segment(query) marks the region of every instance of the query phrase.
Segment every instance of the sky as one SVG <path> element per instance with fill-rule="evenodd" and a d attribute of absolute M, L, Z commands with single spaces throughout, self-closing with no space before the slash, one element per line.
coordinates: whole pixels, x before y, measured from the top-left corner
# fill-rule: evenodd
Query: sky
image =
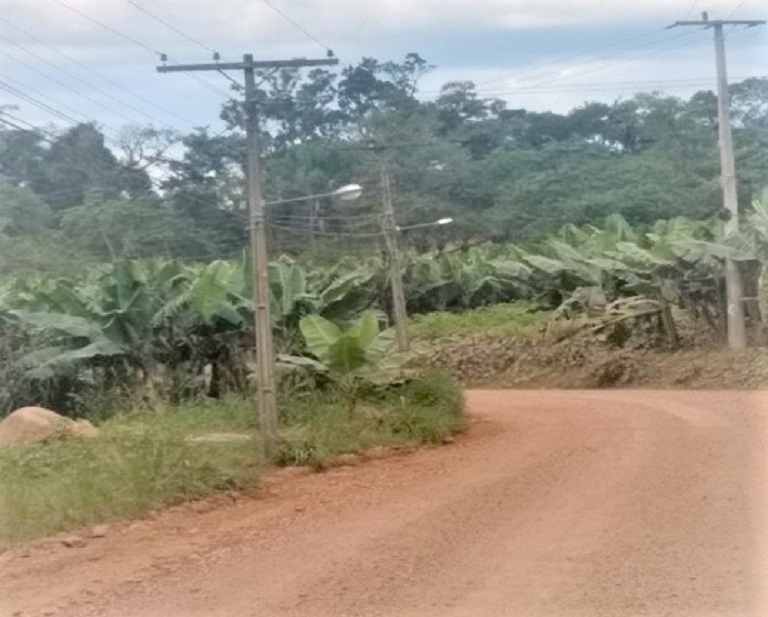
<path fill-rule="evenodd" d="M 64 127 L 73 121 L 98 121 L 107 135 L 117 135 L 122 125 L 136 123 L 187 131 L 198 125 L 220 130 L 219 107 L 231 93 L 228 80 L 220 75 L 157 74 L 158 52 L 166 53 L 174 63 L 210 62 L 213 49 L 227 60 L 239 60 L 243 53 L 252 53 L 256 59 L 321 58 L 331 48 L 345 65 L 367 57 L 396 61 L 415 51 L 436 67 L 421 83 L 421 98 L 434 98 L 444 83 L 456 80 L 474 80 L 483 96 L 502 98 L 512 107 L 564 112 L 587 101 L 611 102 L 639 91 L 659 90 L 683 97 L 714 85 L 713 31 L 691 28 L 663 29 L 675 20 L 700 18 L 701 10 L 708 10 L 711 19 L 767 19 L 766 0 L 180 0 L 0 0 L 0 106 L 18 106 L 7 114 L 40 127 L 52 122 Z M 732 28 L 726 32 L 730 80 L 768 75 L 768 28 Z"/>

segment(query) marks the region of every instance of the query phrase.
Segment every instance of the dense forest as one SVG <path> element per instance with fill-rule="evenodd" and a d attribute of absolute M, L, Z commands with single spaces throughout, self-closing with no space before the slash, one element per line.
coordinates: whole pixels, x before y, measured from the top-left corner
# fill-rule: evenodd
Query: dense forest
<path fill-rule="evenodd" d="M 352 181 L 365 186 L 365 196 L 357 202 L 294 204 L 269 211 L 274 250 L 299 252 L 307 248 L 307 234 L 334 241 L 377 230 L 379 207 L 379 168 L 384 163 L 392 174 L 398 222 L 405 227 L 451 216 L 456 224 L 428 234 L 415 234 L 410 243 L 517 242 L 534 241 L 566 224 L 589 225 L 617 212 L 633 225 L 649 225 L 659 219 L 681 216 L 704 220 L 722 218 L 717 141 L 716 95 L 706 90 L 686 100 L 653 91 L 608 104 L 587 102 L 565 114 L 527 110 L 498 99 L 488 98 L 471 82 L 447 82 L 434 98 L 419 93 L 419 81 L 432 67 L 415 53 L 398 62 L 367 59 L 336 72 L 318 68 L 306 74 L 290 71 L 264 73 L 260 88 L 267 200 L 327 192 Z M 5 273 L 29 269 L 50 271 L 114 257 L 168 257 L 201 260 L 236 256 L 245 244 L 244 147 L 240 93 L 233 90 L 233 99 L 219 110 L 226 129 L 218 133 L 202 127 L 188 134 L 151 126 L 125 126 L 117 139 L 107 137 L 95 123 L 40 129 L 20 121 L 24 110 L 4 110 L 0 127 L 0 265 Z M 741 203 L 745 208 L 768 182 L 768 78 L 753 78 L 730 86 Z"/>

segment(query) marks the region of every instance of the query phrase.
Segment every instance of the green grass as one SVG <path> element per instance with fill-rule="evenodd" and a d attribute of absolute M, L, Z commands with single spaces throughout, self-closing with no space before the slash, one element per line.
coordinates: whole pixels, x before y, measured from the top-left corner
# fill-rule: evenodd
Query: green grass
<path fill-rule="evenodd" d="M 99 425 L 99 437 L 88 440 L 61 440 L 39 445 L 5 447 L 0 450 L 0 546 L 110 520 L 140 516 L 156 508 L 226 490 L 255 486 L 263 469 L 253 405 L 239 398 L 226 401 L 151 412 L 122 414 Z M 440 442 L 463 427 L 463 400 L 460 388 L 448 377 L 435 374 L 386 393 L 371 393 L 352 414 L 342 397 L 333 393 L 317 394 L 285 404 L 278 464 L 326 466 L 339 454 L 359 453 L 373 447 Z M 254 440 L 219 442 L 192 442 L 189 438 L 208 433 L 246 433 L 254 435 Z"/>
<path fill-rule="evenodd" d="M 354 411 L 349 410 L 343 398 L 332 393 L 309 401 L 295 403 L 291 410 L 289 426 L 283 433 L 277 462 L 286 465 L 309 465 L 319 468 L 324 467 L 336 457 L 343 454 L 358 454 L 377 446 L 387 447 L 414 444 L 436 444 L 462 430 L 464 423 L 462 389 L 453 379 L 441 373 L 434 372 L 426 375 L 421 379 L 380 395 L 372 394 L 360 402 Z"/>
<path fill-rule="evenodd" d="M 152 414 L 129 414 L 101 424 L 99 438 L 87 440 L 63 440 L 41 445 L 6 447 L 0 453 L 0 545 L 116 518 L 139 516 L 155 508 L 203 496 L 217 491 L 247 486 L 258 481 L 261 464 L 257 440 L 220 443 L 192 443 L 186 438 L 208 432 L 250 430 L 245 406 L 230 403 L 212 408 L 195 407 Z"/>
<path fill-rule="evenodd" d="M 439 312 L 414 316 L 409 327 L 411 335 L 414 339 L 431 341 L 454 335 L 467 336 L 481 334 L 497 334 L 515 336 L 536 336 L 544 329 L 552 314 L 530 303 L 518 302 L 520 303 L 498 304 L 457 313 Z"/>

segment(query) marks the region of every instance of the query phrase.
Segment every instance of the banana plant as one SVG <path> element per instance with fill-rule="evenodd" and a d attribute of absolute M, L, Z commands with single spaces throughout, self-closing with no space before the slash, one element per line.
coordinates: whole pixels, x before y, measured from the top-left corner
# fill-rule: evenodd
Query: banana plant
<path fill-rule="evenodd" d="M 300 328 L 308 351 L 317 359 L 320 369 L 327 372 L 335 381 L 347 400 L 350 412 L 354 410 L 362 388 L 368 383 L 380 386 L 390 384 L 402 375 L 402 367 L 406 356 L 396 352 L 394 331 L 390 329 L 381 330 L 376 312 L 365 312 L 350 328 L 343 330 L 332 322 L 318 315 L 308 315 L 301 319 Z M 281 361 L 301 367 L 306 366 L 306 358 L 285 358 Z"/>

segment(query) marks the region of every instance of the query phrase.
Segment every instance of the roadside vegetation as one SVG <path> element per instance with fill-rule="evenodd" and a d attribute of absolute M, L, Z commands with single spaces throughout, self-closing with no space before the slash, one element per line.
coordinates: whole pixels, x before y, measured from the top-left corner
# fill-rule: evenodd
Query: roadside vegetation
<path fill-rule="evenodd" d="M 99 424 L 99 435 L 91 439 L 61 439 L 42 444 L 0 447 L 0 546 L 117 519 L 141 516 L 157 508 L 226 491 L 254 488 L 267 465 L 307 465 L 319 469 L 345 462 L 343 455 L 362 455 L 373 449 L 441 443 L 464 428 L 462 391 L 454 380 L 440 373 L 428 373 L 423 378 L 389 390 L 368 390 L 352 412 L 346 407 L 344 395 L 331 389 L 316 396 L 299 396 L 283 402 L 279 448 L 275 461 L 267 463 L 262 458 L 256 409 L 251 401 L 232 396 L 220 401 L 122 413 Z"/>
<path fill-rule="evenodd" d="M 268 213 L 272 324 L 278 361 L 281 443 L 274 461 L 261 460 L 255 423 L 251 259 L 241 251 L 246 244 L 242 116 L 234 99 L 221 108 L 227 130 L 214 136 L 202 128 L 186 135 L 148 127 L 125 127 L 115 147 L 94 123 L 41 131 L 8 125 L 0 130 L 0 418 L 21 406 L 39 405 L 69 416 L 90 418 L 102 431 L 92 440 L 0 449 L 0 543 L 125 516 L 218 491 L 253 486 L 269 464 L 331 466 L 339 457 L 379 447 L 441 443 L 463 427 L 461 393 L 454 379 L 484 384 L 505 371 L 523 383 L 542 367 L 552 376 L 596 358 L 606 367 L 601 385 L 629 383 L 633 360 L 599 356 L 589 346 L 565 344 L 578 338 L 620 349 L 678 350 L 690 325 L 717 343 L 725 339 L 724 264 L 733 259 L 743 276 L 750 342 L 757 350 L 768 344 L 768 207 L 766 149 L 768 79 L 749 79 L 729 87 L 739 170 L 741 230 L 727 235 L 718 184 L 716 97 L 703 91 L 686 100 L 650 92 L 608 105 L 590 102 L 563 115 L 510 108 L 466 82 L 447 83 L 430 101 L 418 97 L 418 81 L 434 67 L 413 52 L 399 62 L 370 59 L 334 71 L 262 74 L 265 142 L 265 199 L 285 202 Z M 395 353 L 390 288 L 391 253 L 381 250 L 381 188 L 375 183 L 386 157 L 400 233 L 402 276 L 416 355 Z M 364 184 L 362 198 L 354 203 L 322 198 L 310 204 L 290 198 L 326 194 L 349 181 Z M 477 338 L 471 355 L 460 339 Z M 453 225 L 431 226 L 449 216 Z"/>
<path fill-rule="evenodd" d="M 543 335 L 552 317 L 552 312 L 530 302 L 522 302 L 497 304 L 459 312 L 447 312 L 443 311 L 414 316 L 410 325 L 410 334 L 417 341 L 434 341 L 449 337 L 468 337 L 474 335 L 491 335 L 538 338 Z"/>

